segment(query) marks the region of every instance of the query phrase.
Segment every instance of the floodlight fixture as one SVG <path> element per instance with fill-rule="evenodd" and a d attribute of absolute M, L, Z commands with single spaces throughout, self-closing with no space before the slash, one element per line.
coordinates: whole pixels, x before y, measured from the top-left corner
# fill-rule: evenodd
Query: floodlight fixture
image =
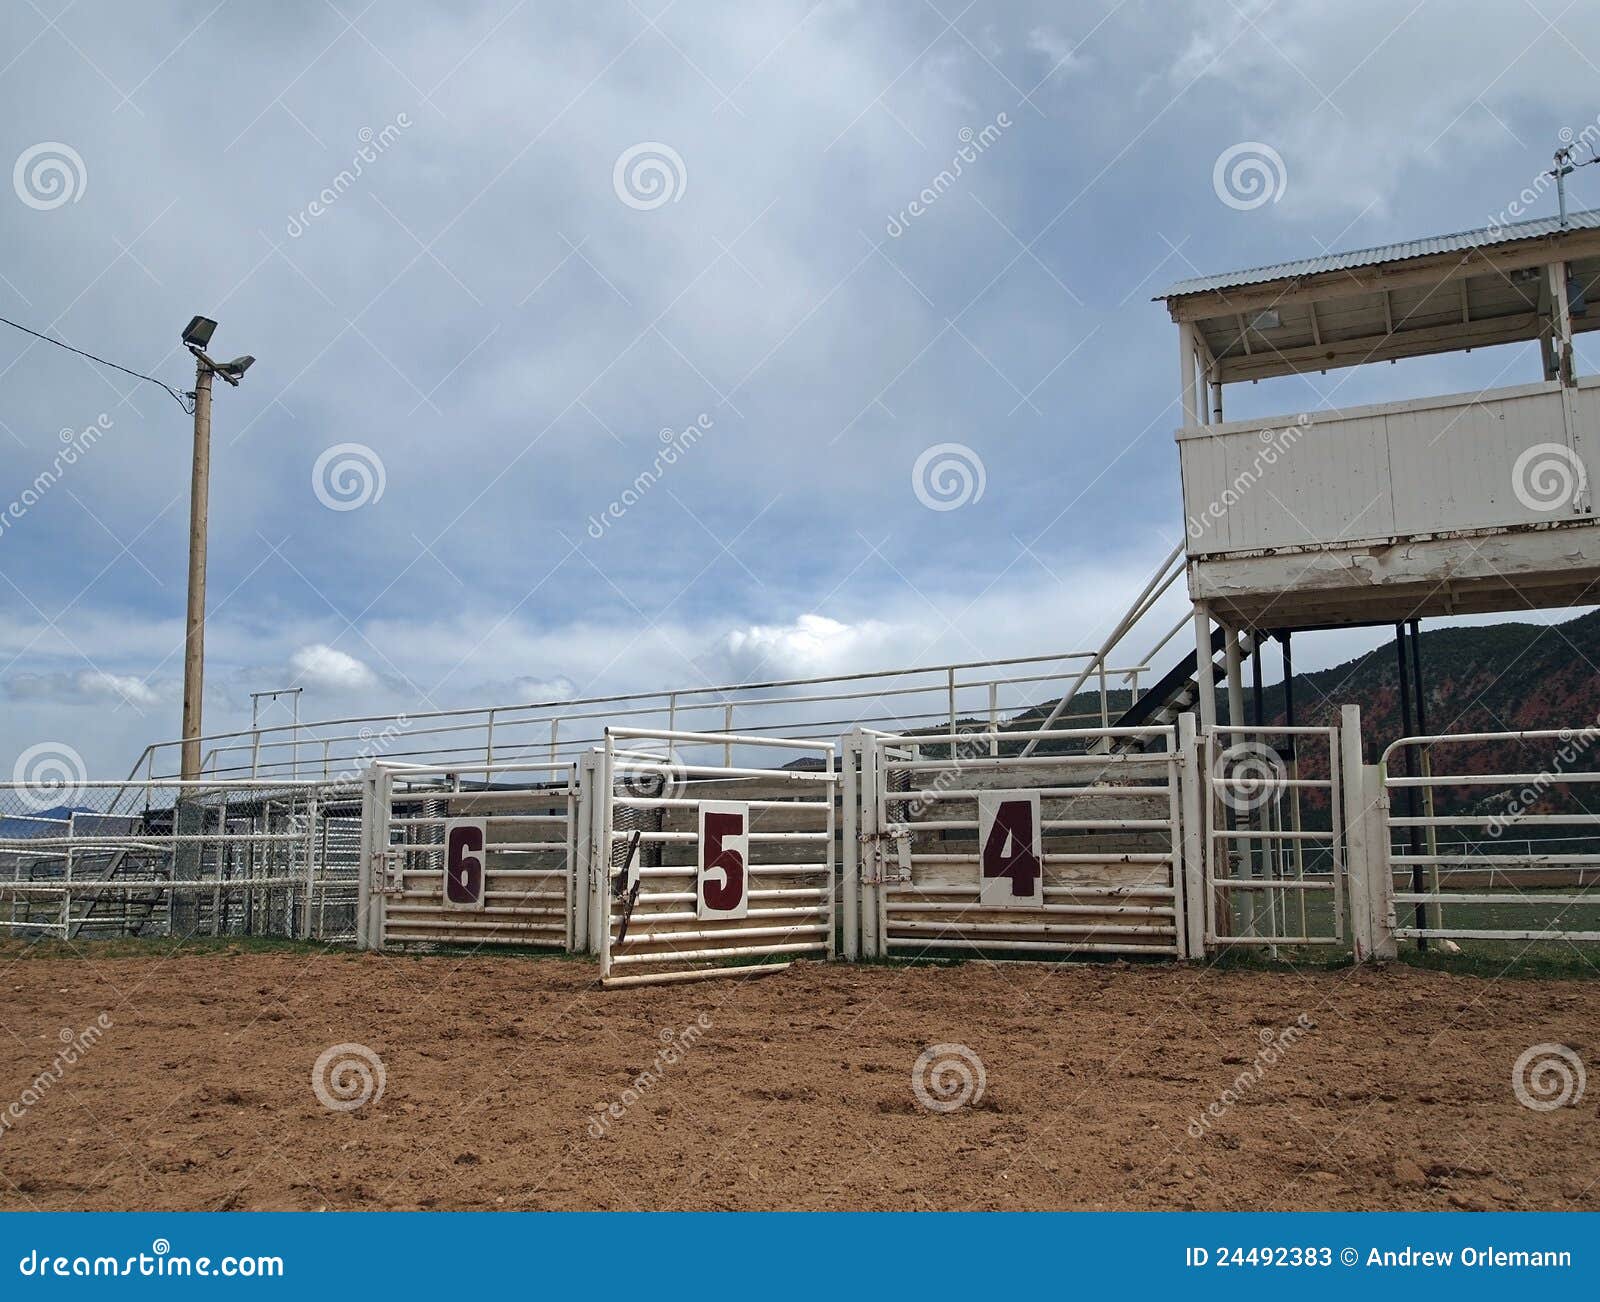
<path fill-rule="evenodd" d="M 197 315 L 193 317 L 182 333 L 182 342 L 192 348 L 204 349 L 208 345 L 217 326 L 217 321 Z"/>

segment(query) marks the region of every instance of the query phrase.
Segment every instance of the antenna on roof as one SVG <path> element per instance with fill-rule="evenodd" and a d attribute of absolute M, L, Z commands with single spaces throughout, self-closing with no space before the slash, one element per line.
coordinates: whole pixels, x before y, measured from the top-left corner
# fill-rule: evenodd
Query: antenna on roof
<path fill-rule="evenodd" d="M 1563 140 L 1554 153 L 1554 169 L 1546 174 L 1555 178 L 1557 186 L 1560 228 L 1564 230 L 1569 226 L 1565 186 L 1565 177 L 1580 167 L 1600 162 L 1600 154 L 1578 163 L 1572 162 L 1574 151 L 1571 141 L 1572 131 L 1565 127 L 1560 134 Z"/>

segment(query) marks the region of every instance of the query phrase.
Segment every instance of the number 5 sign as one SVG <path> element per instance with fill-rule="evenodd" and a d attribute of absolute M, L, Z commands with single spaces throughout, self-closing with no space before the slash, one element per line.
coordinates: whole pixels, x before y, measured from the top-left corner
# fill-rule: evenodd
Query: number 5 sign
<path fill-rule="evenodd" d="M 1040 907 L 1044 906 L 1039 792 L 1012 792 L 980 792 L 978 803 L 980 862 L 979 902 L 981 907 Z"/>
<path fill-rule="evenodd" d="M 458 818 L 446 820 L 445 827 L 444 905 L 448 908 L 481 910 L 484 906 L 486 843 L 486 819 Z"/>
<path fill-rule="evenodd" d="M 699 806 L 699 856 L 697 878 L 697 916 L 701 919 L 742 919 L 748 914 L 748 804 L 736 802 L 702 802 Z"/>

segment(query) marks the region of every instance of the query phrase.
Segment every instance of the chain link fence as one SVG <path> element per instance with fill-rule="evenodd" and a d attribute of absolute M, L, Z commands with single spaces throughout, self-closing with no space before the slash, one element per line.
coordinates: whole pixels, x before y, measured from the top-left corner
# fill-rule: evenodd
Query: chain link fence
<path fill-rule="evenodd" d="M 362 796 L 358 784 L 258 782 L 195 783 L 159 782 L 87 782 L 66 786 L 0 784 L 0 926 L 13 938 L 49 936 L 64 939 L 139 936 L 255 936 L 335 941 L 355 938 Z"/>

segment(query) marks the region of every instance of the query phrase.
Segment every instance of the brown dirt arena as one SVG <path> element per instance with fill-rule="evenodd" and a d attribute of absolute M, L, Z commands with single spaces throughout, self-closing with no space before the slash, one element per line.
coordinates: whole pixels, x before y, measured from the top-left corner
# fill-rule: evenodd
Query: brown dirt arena
<path fill-rule="evenodd" d="M 4 998 L 0 1111 L 53 1062 L 63 1028 L 79 1031 L 107 1012 L 111 1029 L 0 1134 L 0 1207 L 68 1209 L 361 1208 L 517 1209 L 1600 1208 L 1599 1080 L 1579 1105 L 1539 1113 L 1517 1103 L 1511 1064 L 1532 1044 L 1559 1042 L 1600 1066 L 1600 983 L 1476 978 L 1412 969 L 1275 972 L 1114 965 L 905 968 L 802 965 L 770 978 L 601 993 L 588 963 L 564 959 L 359 956 L 298 950 L 19 960 L 13 948 L 0 956 Z M 912 1090 L 912 1062 L 934 1042 L 969 1045 L 985 1065 L 986 1090 L 977 1104 L 946 1115 L 924 1111 Z M 312 1064 L 326 1047 L 346 1041 L 371 1046 L 387 1068 L 383 1096 L 353 1112 L 327 1111 L 311 1089 Z M 700 1020 L 697 1039 L 596 1139 L 590 1121 L 651 1066 L 664 1041 Z M 1244 1073 L 1255 1078 L 1197 1139 L 1190 1125 Z M 1306 1014 L 1314 1027 L 1259 1067 L 1261 1045 Z"/>

